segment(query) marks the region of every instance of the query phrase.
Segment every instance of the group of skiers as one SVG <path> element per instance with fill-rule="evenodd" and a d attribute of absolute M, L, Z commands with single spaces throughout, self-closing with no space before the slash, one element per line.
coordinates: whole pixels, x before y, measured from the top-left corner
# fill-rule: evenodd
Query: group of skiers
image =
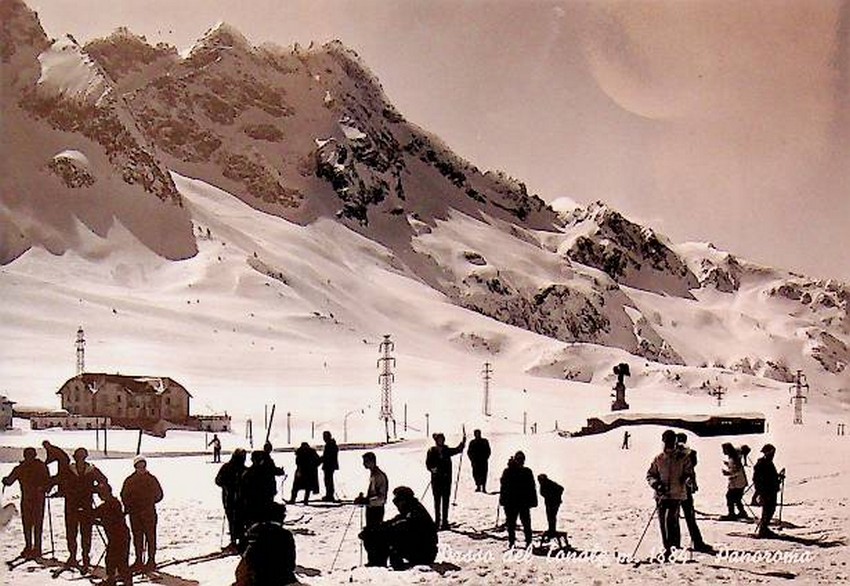
<path fill-rule="evenodd" d="M 134 569 L 148 570 L 156 567 L 156 505 L 163 497 L 162 488 L 142 455 L 133 459 L 134 471 L 125 479 L 117 499 L 106 476 L 87 460 L 87 449 L 76 448 L 71 459 L 63 450 L 44 441 L 45 461 L 38 460 L 35 447 L 24 448 L 22 462 L 1 482 L 7 486 L 19 481 L 25 545 L 20 557 L 30 560 L 42 556 L 42 534 L 46 497 L 62 497 L 65 501 L 65 527 L 68 553 L 67 566 L 78 566 L 84 573 L 91 564 L 90 552 L 94 524 L 102 526 L 105 534 L 107 583 L 131 583 Z M 268 583 L 269 577 L 295 580 L 295 540 L 283 524 L 286 505 L 276 502 L 277 478 L 286 472 L 275 464 L 269 441 L 248 457 L 246 450 L 237 448 L 216 473 L 215 482 L 220 488 L 230 536 L 228 549 L 243 556 L 236 570 L 237 586 Z M 449 503 L 452 485 L 452 457 L 464 453 L 466 434 L 457 446 L 447 446 L 443 433 L 435 433 L 425 458 L 434 504 L 433 518 L 408 486 L 397 486 L 391 495 L 399 514 L 384 521 L 390 485 L 386 474 L 379 468 L 374 451 L 362 454 L 363 467 L 370 472 L 367 489 L 351 502 L 364 507 L 365 525 L 360 534 L 370 566 L 390 566 L 399 569 L 436 560 L 439 530 L 449 529 Z M 665 555 L 682 546 L 678 512 L 683 514 L 695 551 L 714 552 L 704 541 L 696 521 L 693 495 L 698 489 L 696 478 L 697 453 L 687 445 L 687 435 L 667 429 L 662 435 L 663 449 L 652 461 L 645 477 L 654 491 Z M 510 457 L 500 478 L 499 505 L 504 509 L 509 548 L 515 547 L 517 520 L 522 523 L 526 548 L 532 545 L 531 509 L 538 505 L 536 480 L 521 450 Z M 289 504 L 294 503 L 300 490 L 305 492 L 303 503 L 308 504 L 311 493 L 319 493 L 318 468 L 323 468 L 325 493 L 321 501 L 340 502 L 334 490 L 334 472 L 339 469 L 339 448 L 329 431 L 322 433 L 325 444 L 321 455 L 304 441 L 295 452 L 295 470 Z M 775 535 L 769 529 L 783 478 L 773 463 L 775 448 L 766 443 L 753 470 L 754 502 L 763 508 L 756 535 L 763 538 Z M 728 479 L 726 520 L 747 517 L 742 500 L 748 487 L 745 468 L 749 449 L 724 443 L 721 448 L 726 458 L 723 473 Z M 564 534 L 557 531 L 557 516 L 564 488 L 542 473 L 536 477 L 546 510 L 547 528 L 542 538 L 561 540 Z M 488 440 L 476 429 L 467 451 L 477 492 L 485 493 L 491 450 Z M 135 552 L 135 564 L 129 564 L 131 534 Z M 50 475 L 48 464 L 57 463 L 56 474 Z M 77 563 L 78 537 L 82 563 Z M 101 503 L 95 507 L 94 495 Z"/>
<path fill-rule="evenodd" d="M 681 535 L 679 521 L 680 509 L 684 517 L 695 551 L 714 553 L 714 548 L 704 541 L 696 521 L 693 494 L 698 491 L 695 469 L 698 462 L 696 451 L 688 446 L 686 434 L 667 429 L 662 434 L 663 451 L 652 460 L 646 476 L 649 485 L 655 492 L 656 506 L 653 514 L 658 516 L 665 555 L 669 557 L 672 551 L 681 547 Z M 752 503 L 762 505 L 762 513 L 754 536 L 762 538 L 774 537 L 775 533 L 769 527 L 775 511 L 784 474 L 777 472 L 773 459 L 776 451 L 774 446 L 768 443 L 761 448 L 762 456 L 754 467 L 753 482 L 754 494 Z M 726 498 L 728 514 L 720 517 L 721 520 L 749 519 L 742 500 L 748 486 L 745 468 L 750 450 L 746 445 L 736 449 L 731 443 L 725 442 L 720 448 L 726 457 L 725 466 L 722 472 L 728 479 Z"/>
<path fill-rule="evenodd" d="M 44 440 L 45 461 L 38 459 L 36 448 L 28 447 L 23 450 L 23 460 L 1 482 L 6 486 L 19 482 L 21 494 L 21 515 L 24 532 L 25 546 L 19 557 L 24 560 L 41 558 L 45 504 L 49 498 L 63 498 L 66 541 L 69 556 L 66 562 L 66 567 L 79 567 L 84 574 L 90 567 L 93 529 L 98 526 L 97 530 L 106 543 L 105 566 L 108 583 L 114 583 L 118 577 L 126 584 L 132 584 L 132 570 L 151 570 L 156 564 L 156 531 L 157 523 L 156 504 L 163 499 L 163 491 L 156 477 L 148 471 L 146 459 L 141 455 L 133 459 L 134 470 L 123 482 L 119 500 L 114 494 L 107 477 L 95 466 L 87 461 L 88 451 L 82 446 L 73 451 L 73 460 L 60 448 Z M 131 534 L 135 552 L 135 563 L 129 564 L 130 538 Z M 49 465 L 56 462 L 56 474 L 50 475 Z M 94 495 L 99 497 L 100 504 L 95 506 Z M 130 527 L 125 523 L 125 516 L 129 517 Z M 79 550 L 81 561 L 76 558 Z"/>

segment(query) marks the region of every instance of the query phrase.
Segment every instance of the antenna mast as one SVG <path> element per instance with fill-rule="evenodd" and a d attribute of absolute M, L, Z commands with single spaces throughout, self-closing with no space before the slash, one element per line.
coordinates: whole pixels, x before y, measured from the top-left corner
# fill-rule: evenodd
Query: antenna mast
<path fill-rule="evenodd" d="M 75 346 L 76 346 L 76 374 L 79 375 L 85 373 L 85 346 L 86 344 L 84 336 L 84 331 L 81 325 L 78 327 L 77 334 Z"/>

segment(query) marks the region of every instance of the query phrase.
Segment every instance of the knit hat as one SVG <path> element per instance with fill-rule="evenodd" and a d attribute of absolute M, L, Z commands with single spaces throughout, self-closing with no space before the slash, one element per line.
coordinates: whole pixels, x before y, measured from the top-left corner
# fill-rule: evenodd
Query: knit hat
<path fill-rule="evenodd" d="M 138 463 L 143 462 L 146 464 L 146 458 L 142 455 L 138 455 L 133 458 L 133 466 L 135 467 Z"/>

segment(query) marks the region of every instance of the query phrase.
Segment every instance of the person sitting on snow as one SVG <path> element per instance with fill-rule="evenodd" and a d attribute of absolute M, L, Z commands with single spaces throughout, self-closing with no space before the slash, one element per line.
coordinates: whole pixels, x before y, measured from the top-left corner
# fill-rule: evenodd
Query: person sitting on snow
<path fill-rule="evenodd" d="M 393 503 L 400 513 L 393 518 L 377 525 L 365 528 L 359 535 L 367 551 L 369 560 L 367 565 L 385 567 L 388 559 L 392 567 L 397 570 L 404 570 L 415 565 L 430 564 L 436 559 L 438 539 L 437 526 L 424 506 L 415 496 L 411 488 L 404 486 L 399 486 L 393 490 Z"/>
<path fill-rule="evenodd" d="M 252 525 L 245 534 L 246 548 L 235 571 L 236 586 L 266 586 L 296 583 L 297 579 L 295 575 L 296 561 L 296 548 L 292 533 L 283 526 L 286 510 L 285 505 L 278 503 L 270 503 L 262 515 L 264 519 Z"/>

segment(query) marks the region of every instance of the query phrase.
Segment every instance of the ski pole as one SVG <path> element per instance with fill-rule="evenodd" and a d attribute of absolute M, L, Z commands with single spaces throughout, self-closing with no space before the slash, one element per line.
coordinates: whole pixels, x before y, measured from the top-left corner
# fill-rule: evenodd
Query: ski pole
<path fill-rule="evenodd" d="M 220 548 L 223 548 L 223 536 L 225 524 L 226 512 L 223 512 L 222 516 L 222 520 L 220 534 Z"/>
<path fill-rule="evenodd" d="M 655 506 L 649 519 L 637 544 L 631 557 L 632 560 L 634 560 L 638 550 L 644 538 L 653 519 L 658 511 L 659 501 L 656 501 Z"/>
<path fill-rule="evenodd" d="M 52 519 L 51 501 L 50 497 L 47 497 L 48 524 L 50 537 L 50 543 L 51 549 L 50 553 L 55 559 L 55 552 L 54 533 Z"/>
<path fill-rule="evenodd" d="M 785 468 L 783 468 L 781 472 L 780 494 L 779 515 L 778 520 L 780 530 L 782 527 L 782 512 L 784 504 L 784 495 L 785 473 Z"/>
<path fill-rule="evenodd" d="M 419 499 L 420 501 L 424 499 L 426 493 L 432 482 L 432 478 L 429 478 L 429 480 L 424 489 Z"/>
<path fill-rule="evenodd" d="M 344 530 L 340 543 L 336 551 L 332 564 L 330 568 L 330 572 L 332 572 L 334 568 L 340 552 L 342 548 L 348 530 L 353 520 L 353 516 L 357 511 L 357 507 L 352 507 L 352 511 Z"/>
<path fill-rule="evenodd" d="M 457 496 L 460 480 L 461 474 L 461 470 L 463 459 L 464 451 L 462 448 L 460 455 L 457 476 L 453 500 L 452 505 L 455 506 L 457 505 Z M 466 437 L 465 428 L 465 423 L 462 426 L 464 442 L 463 443 L 465 448 L 465 441 Z"/>
<path fill-rule="evenodd" d="M 361 538 L 359 541 L 359 566 L 363 566 L 363 542 Z M 364 517 L 365 507 L 361 507 L 360 524 L 360 530 L 362 534 L 364 524 Z"/>

